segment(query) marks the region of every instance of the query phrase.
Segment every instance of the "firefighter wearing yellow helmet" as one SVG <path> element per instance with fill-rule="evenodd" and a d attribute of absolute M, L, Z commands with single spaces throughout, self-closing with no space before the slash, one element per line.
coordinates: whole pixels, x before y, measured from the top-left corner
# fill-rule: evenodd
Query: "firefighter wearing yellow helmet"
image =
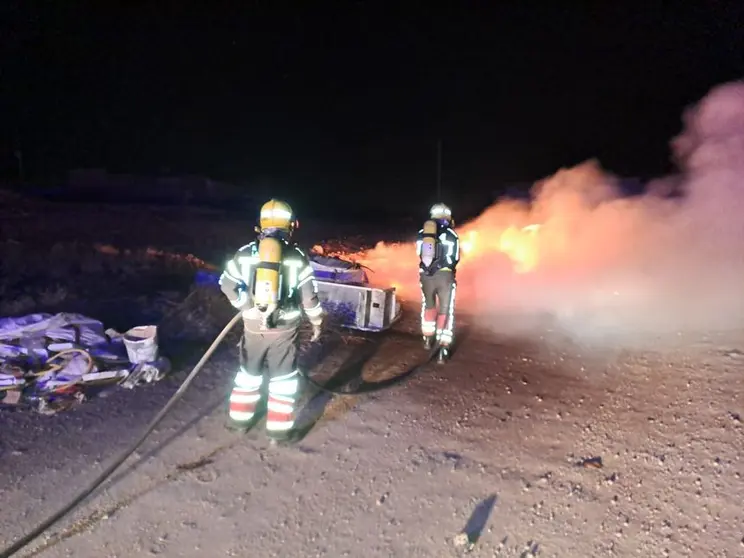
<path fill-rule="evenodd" d="M 301 377 L 297 366 L 298 334 L 303 312 L 307 316 L 313 327 L 313 341 L 320 337 L 323 318 L 323 311 L 319 302 L 313 269 L 303 251 L 290 241 L 297 223 L 291 207 L 285 202 L 273 199 L 262 206 L 259 218 L 259 239 L 239 249 L 233 258 L 228 262 L 220 280 L 221 289 L 232 305 L 243 311 L 244 333 L 240 347 L 241 362 L 229 400 L 229 425 L 242 431 L 252 428 L 266 409 L 266 427 L 268 436 L 276 440 L 290 438 L 295 426 L 295 407 L 301 390 L 300 381 Z M 263 388 L 268 378 L 268 390 Z"/>
<path fill-rule="evenodd" d="M 453 229 L 454 225 L 450 208 L 444 204 L 438 203 L 431 207 L 429 217 L 418 234 L 416 246 L 419 259 L 419 271 L 422 294 L 421 327 L 425 347 L 429 350 L 433 349 L 436 340 L 438 349 L 438 359 L 441 364 L 449 358 L 454 336 L 454 318 L 456 287 L 456 270 L 460 257 L 459 237 Z"/>

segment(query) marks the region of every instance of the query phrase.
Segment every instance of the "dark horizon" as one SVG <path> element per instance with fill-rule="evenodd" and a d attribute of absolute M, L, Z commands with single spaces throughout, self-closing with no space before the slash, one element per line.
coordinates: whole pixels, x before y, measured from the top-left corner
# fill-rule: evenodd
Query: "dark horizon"
<path fill-rule="evenodd" d="M 479 198 L 506 185 L 538 179 L 593 157 L 607 169 L 623 176 L 653 177 L 670 172 L 669 141 L 681 130 L 683 109 L 703 97 L 712 86 L 744 76 L 744 8 L 732 2 L 701 2 L 664 10 L 659 2 L 646 3 L 636 11 L 608 5 L 590 10 L 509 3 L 491 7 L 417 10 L 409 6 L 386 10 L 364 2 L 327 3 L 321 8 L 224 2 L 191 11 L 166 1 L 114 9 L 85 2 L 35 11 L 27 6 L 5 7 L 7 45 L 3 75 L 4 138 L 0 148 L 3 179 L 14 180 L 18 171 L 13 151 L 21 149 L 27 181 L 59 182 L 70 169 L 92 167 L 134 174 L 194 174 L 303 200 L 347 197 L 357 203 L 384 204 L 387 198 L 407 203 L 436 196 L 436 143 L 443 140 L 443 195 L 462 201 Z"/>

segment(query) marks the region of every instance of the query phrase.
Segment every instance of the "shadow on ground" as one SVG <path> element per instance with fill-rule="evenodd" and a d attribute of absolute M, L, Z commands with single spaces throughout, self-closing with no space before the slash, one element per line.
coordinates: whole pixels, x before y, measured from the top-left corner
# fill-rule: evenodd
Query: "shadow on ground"
<path fill-rule="evenodd" d="M 362 334 L 355 334 L 356 341 L 361 343 L 355 348 L 350 353 L 329 379 L 323 383 L 316 381 L 311 382 L 311 394 L 298 419 L 299 423 L 303 425 L 300 429 L 300 439 L 308 434 L 313 427 L 326 412 L 334 397 L 348 397 L 352 402 L 356 397 L 389 389 L 402 384 L 409 380 L 418 372 L 431 363 L 436 356 L 436 350 L 426 353 L 421 349 L 421 358 L 412 365 L 404 363 L 404 370 L 390 377 L 386 377 L 388 372 L 401 367 L 395 355 L 410 357 L 413 351 L 419 349 L 421 340 L 420 336 L 414 332 L 396 328 L 385 332 Z M 380 367 L 372 376 L 383 378 L 373 381 L 368 381 L 363 377 L 365 368 L 381 351 L 382 346 L 386 343 L 390 344 Z M 340 340 L 321 354 L 329 354 L 341 345 Z M 462 335 L 463 340 L 467 338 L 467 328 Z"/>
<path fill-rule="evenodd" d="M 481 536 L 489 520 L 497 501 L 497 496 L 492 494 L 477 505 L 468 520 L 463 530 L 467 537 L 470 544 L 475 544 Z"/>
<path fill-rule="evenodd" d="M 325 383 L 311 379 L 307 380 L 309 384 L 307 401 L 298 414 L 298 424 L 302 425 L 298 429 L 297 438 L 302 439 L 308 434 L 323 415 L 334 396 L 351 397 L 358 395 L 358 389 L 362 382 L 362 375 L 364 367 L 374 356 L 379 350 L 384 339 L 380 336 L 376 337 L 364 336 L 364 341 L 352 350 L 334 374 Z M 341 336 L 335 336 L 335 340 L 326 348 L 319 353 L 323 358 L 343 344 Z"/>

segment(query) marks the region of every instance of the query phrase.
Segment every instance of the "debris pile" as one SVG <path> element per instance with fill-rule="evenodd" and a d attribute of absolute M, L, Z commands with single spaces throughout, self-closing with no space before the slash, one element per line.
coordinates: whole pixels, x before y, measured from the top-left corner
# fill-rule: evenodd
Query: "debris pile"
<path fill-rule="evenodd" d="M 110 329 L 105 331 L 101 322 L 83 315 L 71 313 L 55 314 L 32 314 L 20 317 L 0 318 L 0 407 L 24 407 L 33 409 L 43 414 L 53 414 L 88 399 L 107 387 L 118 384 L 128 388 L 161 380 L 169 372 L 169 361 L 158 354 L 157 331 L 155 326 L 136 327 L 123 334 Z"/>

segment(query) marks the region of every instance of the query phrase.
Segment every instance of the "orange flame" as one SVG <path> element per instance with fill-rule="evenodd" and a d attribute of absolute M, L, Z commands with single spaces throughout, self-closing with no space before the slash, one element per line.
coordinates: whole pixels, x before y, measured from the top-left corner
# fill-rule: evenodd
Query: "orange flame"
<path fill-rule="evenodd" d="M 514 271 L 518 273 L 525 273 L 533 270 L 537 267 L 540 258 L 538 242 L 538 233 L 540 229 L 540 224 L 532 224 L 519 229 L 513 226 L 508 228 L 500 235 L 498 245 L 498 250 L 506 254 L 512 261 L 514 265 Z"/>
<path fill-rule="evenodd" d="M 485 257 L 491 257 L 495 254 L 501 254 L 510 262 L 514 273 L 522 274 L 535 271 L 541 262 L 539 244 L 540 240 L 541 224 L 532 224 L 519 228 L 513 225 L 497 227 L 492 223 L 475 220 L 458 231 L 460 237 L 461 267 L 468 268 L 469 264 Z M 400 296 L 418 297 L 418 264 L 413 243 L 397 244 L 387 244 L 380 241 L 373 249 L 360 252 L 343 254 L 345 258 L 363 264 L 371 269 L 370 279 L 376 286 L 394 286 Z"/>
<path fill-rule="evenodd" d="M 469 230 L 461 235 L 460 242 L 463 260 L 483 255 L 488 252 L 498 251 L 509 257 L 513 264 L 514 271 L 518 273 L 524 273 L 534 270 L 539 263 L 540 258 L 538 242 L 538 233 L 542 225 L 536 224 L 530 224 L 520 229 L 512 225 L 498 234 L 493 235 L 494 241 L 488 243 L 488 234 L 482 235 L 479 230 Z"/>

